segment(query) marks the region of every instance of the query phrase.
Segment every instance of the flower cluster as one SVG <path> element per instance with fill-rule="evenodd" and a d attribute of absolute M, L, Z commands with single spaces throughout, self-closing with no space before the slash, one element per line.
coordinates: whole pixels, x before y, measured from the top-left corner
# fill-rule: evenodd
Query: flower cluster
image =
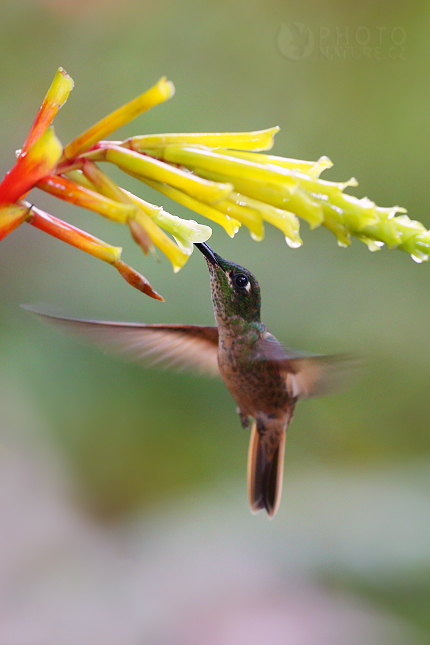
<path fill-rule="evenodd" d="M 333 233 L 341 246 L 348 246 L 353 235 L 367 244 L 371 251 L 385 245 L 408 252 L 416 262 L 428 261 L 430 250 L 430 233 L 418 222 L 410 220 L 401 207 L 380 208 L 367 198 L 359 199 L 344 192 L 346 187 L 358 185 L 355 178 L 341 184 L 320 179 L 323 170 L 333 165 L 326 156 L 313 163 L 264 154 L 272 147 L 277 128 L 245 133 L 204 133 L 145 135 L 132 137 L 124 141 L 106 140 L 115 130 L 145 111 L 174 96 L 174 85 L 164 78 L 143 94 L 113 112 L 88 129 L 63 148 L 51 125 L 58 110 L 65 102 L 73 86 L 73 80 L 60 67 L 44 100 L 15 164 L 0 183 L 0 240 L 20 225 L 25 222 L 113 265 L 128 282 L 151 297 L 162 300 L 144 277 L 121 260 L 121 248 L 112 246 L 28 203 L 24 197 L 34 186 L 66 201 L 94 211 L 115 222 L 128 226 L 134 239 L 146 254 L 156 247 L 168 257 L 176 272 L 184 265 L 193 249 L 193 243 L 206 241 L 212 232 L 209 226 L 175 216 L 118 186 L 99 168 L 100 162 L 108 162 L 202 216 L 221 225 L 232 238 L 243 224 L 255 240 L 263 239 L 265 222 L 280 228 L 290 248 L 301 246 L 298 217 L 307 221 L 312 229 L 322 224 Z"/>

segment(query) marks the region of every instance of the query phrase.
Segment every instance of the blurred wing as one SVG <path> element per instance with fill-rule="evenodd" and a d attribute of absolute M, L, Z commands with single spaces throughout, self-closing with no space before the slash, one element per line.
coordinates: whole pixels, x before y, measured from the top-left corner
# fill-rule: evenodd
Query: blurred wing
<path fill-rule="evenodd" d="M 218 327 L 158 324 L 147 324 L 112 322 L 85 320 L 66 318 L 43 313 L 28 307 L 24 307 L 46 322 L 89 341 L 107 351 L 124 356 L 128 360 L 141 362 L 147 365 L 158 365 L 162 367 L 181 369 L 195 369 L 210 375 L 219 375 L 217 358 L 218 344 Z"/>
<path fill-rule="evenodd" d="M 288 371 L 287 376 L 287 384 L 292 396 L 296 396 L 301 399 L 335 393 L 348 387 L 357 371 L 362 365 L 361 361 L 354 356 L 342 355 L 319 355 L 288 359 L 283 362 Z"/>
<path fill-rule="evenodd" d="M 312 355 L 285 347 L 272 334 L 266 333 L 265 337 L 258 340 L 255 345 L 254 358 L 258 360 L 266 360 L 278 363 L 281 369 L 285 369 L 287 373 L 287 385 L 292 397 L 300 399 L 334 393 L 350 385 L 353 376 L 362 365 L 362 361 L 358 358 L 350 355 Z"/>

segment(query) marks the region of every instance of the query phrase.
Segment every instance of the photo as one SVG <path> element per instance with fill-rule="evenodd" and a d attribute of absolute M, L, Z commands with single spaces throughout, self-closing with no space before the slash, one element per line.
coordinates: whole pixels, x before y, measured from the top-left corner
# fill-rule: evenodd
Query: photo
<path fill-rule="evenodd" d="M 430 642 L 430 211 L 429 150 L 430 146 L 430 5 L 425 3 L 273 0 L 182 0 L 2 0 L 0 8 L 0 645 L 425 645 Z"/>

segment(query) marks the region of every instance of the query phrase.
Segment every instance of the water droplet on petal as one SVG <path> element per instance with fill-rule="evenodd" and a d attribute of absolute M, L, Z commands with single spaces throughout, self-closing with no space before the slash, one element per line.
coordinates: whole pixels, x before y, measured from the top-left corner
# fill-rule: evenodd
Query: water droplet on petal
<path fill-rule="evenodd" d="M 300 241 L 296 241 L 290 240 L 292 239 L 287 236 L 285 236 L 285 240 L 288 246 L 291 248 L 296 249 L 294 248 L 299 248 L 302 246 L 302 242 Z"/>
<path fill-rule="evenodd" d="M 262 241 L 264 236 L 260 235 L 256 235 L 255 233 L 251 232 L 250 231 L 251 238 L 255 241 L 260 242 L 258 241 Z"/>

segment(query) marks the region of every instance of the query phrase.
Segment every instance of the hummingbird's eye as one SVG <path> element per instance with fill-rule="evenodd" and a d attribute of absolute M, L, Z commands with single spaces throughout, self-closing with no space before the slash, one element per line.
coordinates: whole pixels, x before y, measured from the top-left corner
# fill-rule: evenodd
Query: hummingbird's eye
<path fill-rule="evenodd" d="M 234 285 L 240 288 L 245 288 L 249 285 L 249 280 L 245 274 L 241 273 L 237 274 L 235 274 L 233 278 Z"/>

